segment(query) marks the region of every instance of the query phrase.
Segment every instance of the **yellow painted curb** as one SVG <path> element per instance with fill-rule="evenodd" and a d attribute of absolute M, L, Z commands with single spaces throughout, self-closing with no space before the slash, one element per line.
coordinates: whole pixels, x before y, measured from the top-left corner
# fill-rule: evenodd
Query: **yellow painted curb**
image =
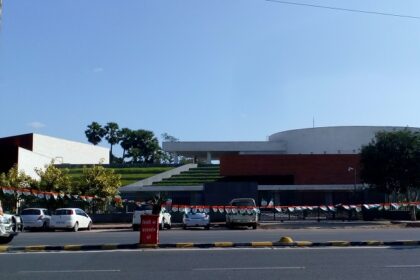
<path fill-rule="evenodd" d="M 7 252 L 7 251 L 9 247 L 10 246 L 0 246 L 0 252 Z"/>
<path fill-rule="evenodd" d="M 25 249 L 26 252 L 43 251 L 45 250 L 45 245 L 34 245 L 30 246 L 26 246 Z"/>
<path fill-rule="evenodd" d="M 81 245 L 64 245 L 64 250 L 69 251 L 77 251 L 81 249 Z"/>
<path fill-rule="evenodd" d="M 350 246 L 350 242 L 348 241 L 330 241 L 326 242 L 329 243 L 333 246 Z"/>
<path fill-rule="evenodd" d="M 307 241 L 297 241 L 295 242 L 297 246 L 301 247 L 312 246 L 313 244 L 313 242 Z"/>
<path fill-rule="evenodd" d="M 189 248 L 194 247 L 194 243 L 176 243 L 176 247 L 179 248 Z"/>
<path fill-rule="evenodd" d="M 231 242 L 215 242 L 214 245 L 216 247 L 233 247 L 233 244 L 235 243 Z"/>
<path fill-rule="evenodd" d="M 104 250 L 112 250 L 117 249 L 117 245 L 115 244 L 105 244 L 100 247 Z"/>
<path fill-rule="evenodd" d="M 273 246 L 273 242 L 251 242 L 252 247 L 269 247 Z"/>
<path fill-rule="evenodd" d="M 383 245 L 383 242 L 382 241 L 370 240 L 366 240 L 368 241 L 364 241 L 362 242 L 366 242 L 367 245 L 374 246 Z"/>

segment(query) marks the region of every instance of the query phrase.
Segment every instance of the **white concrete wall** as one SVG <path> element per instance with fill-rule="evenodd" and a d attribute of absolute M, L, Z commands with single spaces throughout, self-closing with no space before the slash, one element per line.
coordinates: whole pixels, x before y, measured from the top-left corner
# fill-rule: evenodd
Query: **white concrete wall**
<path fill-rule="evenodd" d="M 350 154 L 359 153 L 362 145 L 367 145 L 374 137 L 377 132 L 382 131 L 392 131 L 404 129 L 407 127 L 364 126 L 340 126 L 338 127 L 322 127 L 303 129 L 291 130 L 277 133 L 270 136 L 268 141 L 275 142 L 279 141 L 286 142 L 287 147 L 286 152 L 288 154 L 340 154 Z M 420 128 L 407 128 L 414 131 L 420 131 Z"/>
<path fill-rule="evenodd" d="M 98 164 L 102 159 L 104 164 L 109 164 L 109 149 L 107 148 L 95 146 L 91 144 L 86 144 L 78 142 L 61 139 L 37 134 L 33 134 L 33 152 L 54 159 L 56 164 L 62 163 L 71 164 Z"/>
<path fill-rule="evenodd" d="M 45 169 L 45 165 L 47 165 L 51 163 L 52 158 L 32 152 L 23 148 L 18 148 L 18 169 L 19 171 L 23 171 L 26 175 L 28 175 L 37 180 L 39 180 L 39 176 L 35 173 L 35 168 L 38 168 Z"/>

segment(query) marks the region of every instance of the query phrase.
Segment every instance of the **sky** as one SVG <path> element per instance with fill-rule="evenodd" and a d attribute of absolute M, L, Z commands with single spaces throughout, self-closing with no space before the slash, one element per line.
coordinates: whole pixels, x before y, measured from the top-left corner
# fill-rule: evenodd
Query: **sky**
<path fill-rule="evenodd" d="M 84 131 L 93 120 L 100 123 L 115 122 L 121 127 L 152 130 L 157 136 L 167 133 L 185 141 L 264 141 L 270 135 L 280 131 L 318 126 L 371 125 L 420 126 L 420 19 L 396 17 L 292 5 L 262 0 L 127 0 L 121 1 L 99 0 L 4 0 L 0 34 L 0 137 L 33 132 L 87 143 Z M 295 0 L 300 3 L 414 16 L 420 16 L 420 1 L 416 0 L 330 0 Z"/>

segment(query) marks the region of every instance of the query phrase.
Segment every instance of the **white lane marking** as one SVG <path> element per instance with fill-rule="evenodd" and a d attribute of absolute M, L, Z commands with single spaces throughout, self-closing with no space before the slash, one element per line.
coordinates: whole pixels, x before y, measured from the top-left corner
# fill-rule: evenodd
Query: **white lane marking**
<path fill-rule="evenodd" d="M 35 273 L 88 273 L 107 272 L 120 272 L 120 270 L 119 269 L 115 269 L 113 270 L 49 270 L 31 271 L 18 271 L 18 273 L 32 273 L 30 274 Z"/>
<path fill-rule="evenodd" d="M 305 267 L 303 266 L 298 266 L 294 267 L 240 267 L 234 268 L 236 267 L 217 268 L 197 268 L 191 269 L 194 271 L 219 271 L 238 270 L 288 270 L 286 269 L 298 270 L 305 269 Z"/>
<path fill-rule="evenodd" d="M 383 266 L 386 268 L 420 268 L 420 265 L 389 265 L 387 266 Z"/>

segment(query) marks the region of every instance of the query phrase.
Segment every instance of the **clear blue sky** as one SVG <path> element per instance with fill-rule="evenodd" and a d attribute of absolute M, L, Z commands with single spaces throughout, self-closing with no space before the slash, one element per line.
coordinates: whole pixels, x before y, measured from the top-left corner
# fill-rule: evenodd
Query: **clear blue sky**
<path fill-rule="evenodd" d="M 420 20 L 293 6 L 259 0 L 59 0 L 4 0 L 2 26 L 0 32 L 0 137 L 31 132 L 86 142 L 84 130 L 93 120 L 103 124 L 111 120 L 123 127 L 153 130 L 158 137 L 164 131 L 184 141 L 216 140 L 265 140 L 268 135 L 282 130 L 311 127 L 313 118 L 316 126 L 347 125 L 383 125 L 420 126 Z M 364 10 L 420 16 L 420 0 L 356 0 L 352 1 L 296 0 L 298 2 Z"/>

